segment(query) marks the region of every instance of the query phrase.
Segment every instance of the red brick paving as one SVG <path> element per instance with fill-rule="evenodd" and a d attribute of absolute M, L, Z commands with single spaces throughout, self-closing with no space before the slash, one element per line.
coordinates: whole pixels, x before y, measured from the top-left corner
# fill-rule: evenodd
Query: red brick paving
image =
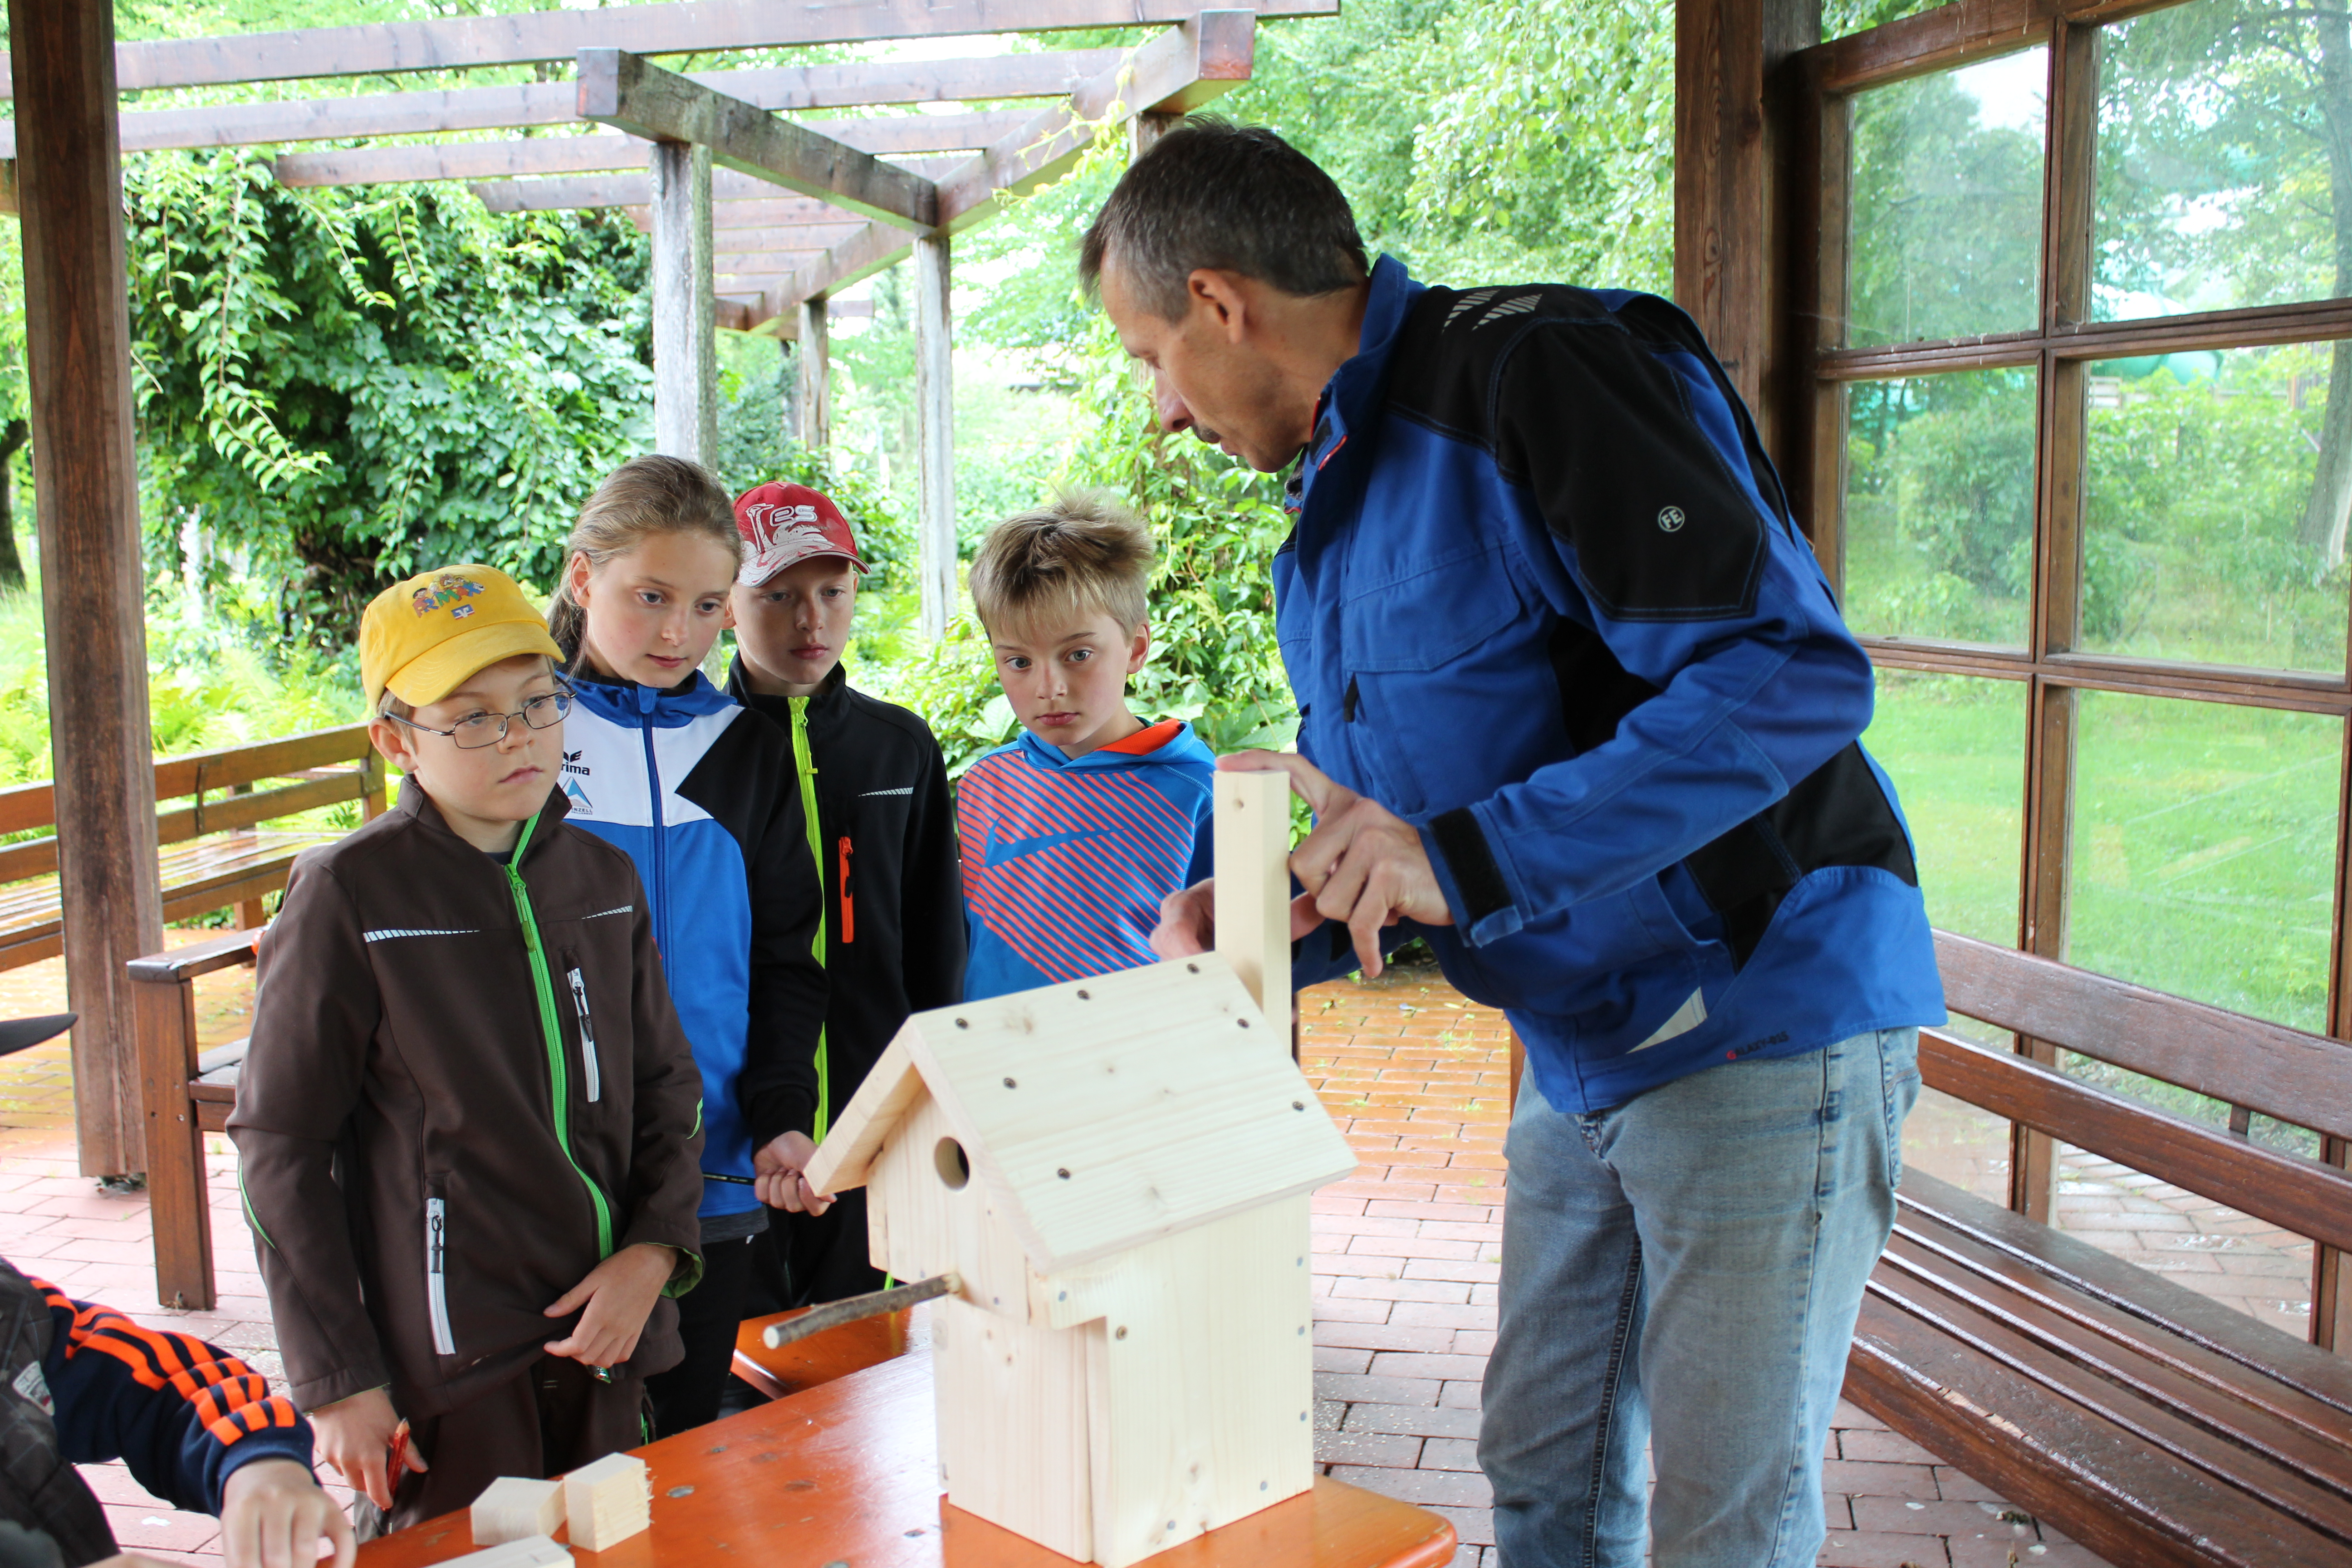
<path fill-rule="evenodd" d="M 1489 1492 L 1475 1458 L 1481 1374 L 1494 1338 L 1507 1098 L 1507 1042 L 1500 1015 L 1465 1003 L 1432 973 L 1404 971 L 1369 984 L 1341 982 L 1304 994 L 1301 1064 L 1363 1158 L 1357 1174 L 1315 1197 L 1318 1460 L 1333 1475 L 1431 1507 L 1454 1522 L 1463 1542 L 1454 1568 L 1496 1568 Z M 0 1252 L 74 1293 L 105 1300 L 142 1322 L 200 1334 L 237 1351 L 275 1380 L 281 1373 L 271 1324 L 236 1201 L 234 1151 L 217 1139 L 210 1160 L 220 1306 L 205 1314 L 156 1309 L 145 1196 L 102 1194 L 75 1170 L 67 1050 L 61 1042 L 0 1061 Z M 1819 1563 L 1830 1568 L 2100 1568 L 2100 1560 L 2009 1508 L 1987 1489 L 1843 1404 L 1831 1439 L 1824 1490 L 1832 1533 Z M 85 1467 L 123 1544 L 169 1560 L 217 1564 L 213 1521 L 168 1510 L 116 1466 Z M 207 1044 L 240 1034 L 249 1001 L 249 971 L 232 971 L 204 983 L 198 1011 Z M 61 1010 L 62 966 L 54 962 L 0 974 L 0 1016 Z"/>

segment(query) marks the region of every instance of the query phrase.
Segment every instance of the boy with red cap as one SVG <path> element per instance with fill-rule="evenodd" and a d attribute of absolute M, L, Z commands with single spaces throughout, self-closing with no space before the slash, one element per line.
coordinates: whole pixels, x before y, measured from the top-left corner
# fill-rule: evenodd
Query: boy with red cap
<path fill-rule="evenodd" d="M 831 995 L 816 1061 L 819 1097 L 813 1138 L 793 1161 L 761 1172 L 761 1198 L 788 1214 L 769 1229 L 755 1292 L 767 1310 L 826 1301 L 882 1287 L 869 1258 L 862 1188 L 832 1201 L 816 1198 L 798 1177 L 806 1158 L 910 1012 L 949 1005 L 960 999 L 966 943 L 954 816 L 940 744 L 919 716 L 849 688 L 839 661 L 850 636 L 858 579 L 867 572 L 848 521 L 829 498 L 805 486 L 771 482 L 748 490 L 734 505 L 747 555 L 732 596 L 739 650 L 727 691 L 790 734 L 827 916 L 819 939 Z"/>

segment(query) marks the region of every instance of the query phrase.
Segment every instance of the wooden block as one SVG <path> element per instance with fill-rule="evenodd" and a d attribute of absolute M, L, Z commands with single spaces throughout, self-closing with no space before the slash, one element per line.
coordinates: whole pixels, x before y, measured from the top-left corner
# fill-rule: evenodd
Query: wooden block
<path fill-rule="evenodd" d="M 647 1529 L 650 1523 L 650 1481 L 644 1461 L 626 1454 L 614 1454 L 568 1474 L 562 1484 L 571 1545 L 585 1551 L 601 1552 Z"/>
<path fill-rule="evenodd" d="M 573 1562 L 570 1550 L 542 1534 L 506 1542 L 446 1561 L 442 1568 L 551 1568 Z"/>
<path fill-rule="evenodd" d="M 1287 773 L 1220 772 L 1215 775 L 1213 857 L 1216 946 L 1269 1020 L 1287 1020 L 1290 1006 L 1289 854 L 1291 784 Z M 1287 1049 L 1287 1031 L 1277 1028 L 1276 1044 Z"/>
<path fill-rule="evenodd" d="M 562 1486 L 561 1481 L 503 1476 L 493 1481 L 477 1499 L 470 1510 L 472 1537 L 478 1546 L 491 1546 L 539 1537 L 551 1537 L 564 1519 Z"/>

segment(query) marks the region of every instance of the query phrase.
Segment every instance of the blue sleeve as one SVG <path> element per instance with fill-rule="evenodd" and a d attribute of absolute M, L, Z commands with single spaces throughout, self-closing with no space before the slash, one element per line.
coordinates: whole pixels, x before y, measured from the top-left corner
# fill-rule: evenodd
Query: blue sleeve
<path fill-rule="evenodd" d="M 72 1463 L 102 1462 L 121 1458 L 142 1486 L 181 1509 L 218 1514 L 224 1485 L 238 1466 L 262 1458 L 289 1458 L 310 1468 L 313 1448 L 312 1429 L 285 1396 L 270 1394 L 265 1379 L 234 1355 L 191 1336 L 142 1328 L 116 1311 L 70 1300 L 47 1282 L 35 1279 L 50 1310 L 54 1335 L 43 1364 L 63 1454 Z"/>
<path fill-rule="evenodd" d="M 1778 485 L 1750 459 L 1738 406 L 1702 348 L 1662 348 L 1618 331 L 1556 330 L 1534 335 L 1499 378 L 1495 417 L 1505 465 L 1517 472 L 1579 595 L 1555 608 L 1592 628 L 1625 671 L 1657 689 L 1622 718 L 1612 739 L 1422 825 L 1432 863 L 1465 937 L 1484 945 L 1573 905 L 1620 891 L 1696 851 L 1766 808 L 1860 735 L 1873 710 L 1873 675 L 1866 655 L 1844 626 L 1811 551 L 1764 493 Z M 1659 511 L 1628 476 L 1670 475 L 1687 505 Z"/>

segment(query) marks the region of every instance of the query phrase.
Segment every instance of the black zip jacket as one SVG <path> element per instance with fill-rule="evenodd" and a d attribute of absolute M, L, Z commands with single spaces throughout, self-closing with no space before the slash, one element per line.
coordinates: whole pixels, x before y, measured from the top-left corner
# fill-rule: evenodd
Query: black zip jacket
<path fill-rule="evenodd" d="M 803 700 L 751 692 L 739 658 L 729 675 L 728 693 L 791 735 L 798 760 L 814 770 L 820 826 L 815 849 L 824 889 L 829 1002 L 820 1062 L 819 1139 L 911 1012 L 948 1005 L 961 999 L 966 943 L 955 819 L 941 750 L 929 727 L 915 713 L 850 689 L 838 665 L 813 696 Z"/>

